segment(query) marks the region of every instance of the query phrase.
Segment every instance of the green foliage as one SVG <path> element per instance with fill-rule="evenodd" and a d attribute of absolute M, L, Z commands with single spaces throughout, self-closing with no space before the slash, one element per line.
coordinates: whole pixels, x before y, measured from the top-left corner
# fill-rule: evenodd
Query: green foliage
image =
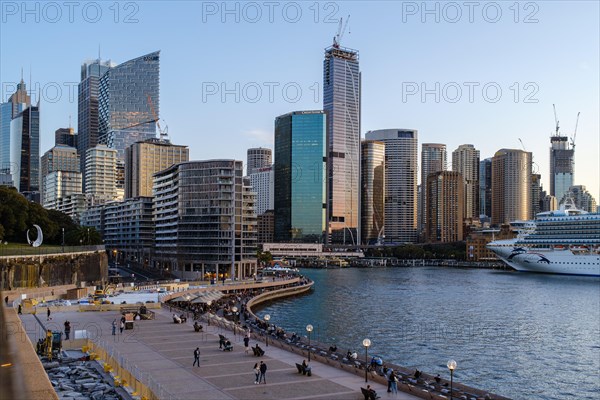
<path fill-rule="evenodd" d="M 260 264 L 260 262 L 268 263 L 272 261 L 273 259 L 272 254 L 269 252 L 263 252 L 259 250 L 257 250 L 257 260 Z"/>
<path fill-rule="evenodd" d="M 464 260 L 466 255 L 466 249 L 464 241 L 454 243 L 442 243 L 418 245 L 414 244 L 408 244 L 397 246 L 384 247 L 367 250 L 366 255 L 369 257 L 395 257 L 401 259 L 447 259 Z"/>

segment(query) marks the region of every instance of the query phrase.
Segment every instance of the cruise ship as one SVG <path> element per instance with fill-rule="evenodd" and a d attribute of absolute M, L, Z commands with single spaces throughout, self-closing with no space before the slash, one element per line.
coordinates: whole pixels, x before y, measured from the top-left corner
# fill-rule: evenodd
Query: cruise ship
<path fill-rule="evenodd" d="M 534 221 L 527 223 L 521 223 L 521 229 L 517 237 L 513 239 L 492 241 L 486 246 L 492 251 L 503 261 L 517 271 L 556 274 L 595 276 L 600 276 L 600 214 L 586 212 L 567 205 L 558 210 L 539 213 Z"/>

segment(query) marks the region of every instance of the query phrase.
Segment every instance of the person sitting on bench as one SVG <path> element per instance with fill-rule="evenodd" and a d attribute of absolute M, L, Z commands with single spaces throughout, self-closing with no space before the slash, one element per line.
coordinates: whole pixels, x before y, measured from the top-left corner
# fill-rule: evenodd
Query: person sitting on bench
<path fill-rule="evenodd" d="M 182 323 L 186 323 L 187 319 L 187 317 L 183 314 L 181 314 L 179 318 L 180 318 L 181 322 Z"/>
<path fill-rule="evenodd" d="M 334 353 L 337 352 L 337 347 L 334 343 L 334 345 L 330 346 L 329 351 Z"/>
<path fill-rule="evenodd" d="M 178 324 L 182 323 L 181 319 L 175 314 L 173 314 L 173 322 L 177 324 Z"/>
<path fill-rule="evenodd" d="M 304 375 L 312 376 L 311 375 L 311 369 L 310 365 L 305 361 L 307 360 L 303 360 L 302 364 L 303 374 Z"/>
<path fill-rule="evenodd" d="M 231 351 L 233 350 L 233 346 L 231 342 L 228 340 L 227 339 L 224 345 L 223 350 L 224 351 Z"/>
<path fill-rule="evenodd" d="M 203 328 L 202 325 L 201 325 L 196 321 L 193 326 L 196 333 L 197 332 L 201 332 Z"/>
<path fill-rule="evenodd" d="M 367 384 L 367 388 L 361 388 L 361 392 L 362 392 L 365 399 L 366 400 L 375 400 L 378 398 L 379 398 L 375 390 L 370 387 L 372 386 L 368 385 Z"/>
<path fill-rule="evenodd" d="M 254 346 L 254 351 L 257 356 L 261 356 L 265 354 L 264 350 L 261 348 L 260 347 L 258 343 L 257 343 L 255 347 Z"/>

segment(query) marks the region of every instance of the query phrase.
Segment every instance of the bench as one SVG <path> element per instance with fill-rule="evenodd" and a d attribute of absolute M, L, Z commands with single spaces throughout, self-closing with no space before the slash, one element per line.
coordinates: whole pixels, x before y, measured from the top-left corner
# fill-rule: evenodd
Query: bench
<path fill-rule="evenodd" d="M 304 375 L 311 376 L 312 374 L 310 367 L 309 369 L 304 368 L 302 364 L 295 363 L 297 364 L 294 365 L 296 365 L 298 372 Z"/>
<path fill-rule="evenodd" d="M 202 325 L 196 325 L 195 323 L 194 327 L 194 331 L 197 332 L 202 332 L 203 328 Z"/>
<path fill-rule="evenodd" d="M 252 347 L 253 355 L 259 357 L 265 354 L 264 350 L 260 349 L 255 348 L 257 347 Z"/>
<path fill-rule="evenodd" d="M 361 391 L 363 395 L 365 400 L 375 400 L 379 398 L 381 398 L 375 394 L 376 393 L 370 391 L 365 388 L 361 387 Z"/>

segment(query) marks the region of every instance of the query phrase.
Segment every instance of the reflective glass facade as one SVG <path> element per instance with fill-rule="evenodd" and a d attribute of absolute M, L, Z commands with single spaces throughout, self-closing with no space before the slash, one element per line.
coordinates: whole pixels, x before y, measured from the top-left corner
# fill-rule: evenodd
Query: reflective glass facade
<path fill-rule="evenodd" d="M 13 179 L 13 183 L 21 193 L 26 194 L 33 192 L 37 193 L 37 199 L 39 202 L 40 178 L 40 160 L 39 143 L 40 139 L 39 122 L 40 114 L 39 107 L 29 107 L 15 117 L 11 122 L 11 171 Z"/>
<path fill-rule="evenodd" d="M 26 89 L 26 85 L 22 78 L 20 82 L 17 86 L 17 90 L 8 99 L 7 103 L 0 103 L 0 170 L 7 169 L 12 173 L 12 169 L 14 169 L 14 160 L 11 164 L 11 120 L 24 110 L 31 105 L 30 98 Z"/>
<path fill-rule="evenodd" d="M 326 164 L 326 114 L 322 111 L 298 111 L 278 117 L 275 121 L 275 194 L 274 198 L 275 216 L 275 241 L 294 242 L 322 243 L 326 229 L 326 182 L 325 178 Z"/>
<path fill-rule="evenodd" d="M 551 136 L 550 163 L 550 195 L 554 196 L 560 201 L 573 184 L 574 170 L 574 148 L 569 146 L 567 137 L 563 136 Z"/>
<path fill-rule="evenodd" d="M 159 68 L 160 52 L 157 51 L 128 61 L 108 70 L 100 79 L 99 102 L 99 142 L 117 150 L 118 159 L 124 162 L 125 154 L 125 149 L 134 143 L 156 137 L 156 126 L 154 115 L 159 116 Z"/>
<path fill-rule="evenodd" d="M 327 146 L 328 168 L 328 240 L 332 243 L 339 243 L 356 244 L 360 243 L 359 231 L 360 199 L 360 113 L 361 87 L 358 51 L 332 47 L 325 50 L 323 91 L 324 97 L 323 109 L 328 115 L 327 120 L 329 136 Z"/>
<path fill-rule="evenodd" d="M 361 167 L 362 171 L 361 178 L 362 183 L 361 204 L 361 211 L 362 216 L 361 227 L 362 232 L 361 237 L 363 244 L 374 244 L 383 239 L 384 219 L 385 189 L 385 143 L 380 141 L 369 141 L 367 140 L 362 142 Z"/>

